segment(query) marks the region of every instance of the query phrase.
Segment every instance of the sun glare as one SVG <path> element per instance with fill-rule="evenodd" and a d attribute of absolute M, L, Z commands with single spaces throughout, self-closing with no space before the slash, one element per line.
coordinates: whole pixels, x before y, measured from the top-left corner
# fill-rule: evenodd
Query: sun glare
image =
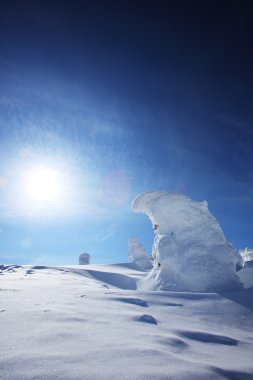
<path fill-rule="evenodd" d="M 24 188 L 26 196 L 30 201 L 41 203 L 44 203 L 56 201 L 60 197 L 63 190 L 59 174 L 54 170 L 50 168 L 44 167 L 39 167 L 27 172 L 24 179 Z"/>
<path fill-rule="evenodd" d="M 83 177 L 84 171 L 80 172 L 78 167 L 74 161 L 69 161 L 62 157 L 49 157 L 43 158 L 38 157 L 34 157 L 27 162 L 14 163 L 12 175 L 9 181 L 5 186 L 8 190 L 7 199 L 9 203 L 12 214 L 15 218 L 25 218 L 35 220 L 65 220 L 64 218 L 78 217 L 92 208 L 91 205 L 92 192 L 88 189 L 87 182 L 89 178 L 87 172 Z M 6 181 L 2 181 L 4 185 Z"/>

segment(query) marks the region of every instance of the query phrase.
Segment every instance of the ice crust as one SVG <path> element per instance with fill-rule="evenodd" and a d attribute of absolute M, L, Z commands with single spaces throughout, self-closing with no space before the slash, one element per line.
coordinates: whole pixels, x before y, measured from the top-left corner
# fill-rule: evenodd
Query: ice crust
<path fill-rule="evenodd" d="M 152 223 L 155 235 L 152 253 L 154 260 L 154 267 L 147 280 L 152 282 L 154 288 L 166 290 L 187 291 L 220 291 L 236 289 L 241 287 L 242 285 L 236 273 L 236 265 L 239 259 L 239 255 L 236 249 L 227 241 L 219 224 L 216 219 L 210 212 L 206 201 L 200 202 L 196 202 L 185 196 L 172 194 L 164 192 L 153 191 L 151 192 L 143 193 L 136 197 L 132 204 L 133 211 L 146 213 Z"/>
<path fill-rule="evenodd" d="M 151 269 L 152 265 L 150 259 L 149 259 L 146 251 L 144 246 L 139 242 L 138 238 L 134 237 L 130 238 L 128 242 L 129 246 L 128 254 L 129 262 L 137 264 L 140 268 L 145 270 L 147 269 Z"/>

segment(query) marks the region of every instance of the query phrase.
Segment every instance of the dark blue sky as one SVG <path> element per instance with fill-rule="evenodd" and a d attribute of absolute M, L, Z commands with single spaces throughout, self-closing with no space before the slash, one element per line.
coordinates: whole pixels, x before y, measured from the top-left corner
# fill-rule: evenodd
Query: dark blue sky
<path fill-rule="evenodd" d="M 130 212 L 131 200 L 142 191 L 161 190 L 182 193 L 200 201 L 206 199 L 225 232 L 226 237 L 238 248 L 253 244 L 253 178 L 252 161 L 253 139 L 253 25 L 253 7 L 250 1 L 144 1 L 5 1 L 0 4 L 0 262 L 75 263 L 79 254 L 87 250 L 96 262 L 127 261 L 127 239 L 137 235 L 150 252 L 153 236 L 147 217 Z M 68 188 L 67 206 L 50 215 L 31 211 L 21 196 L 20 171 L 34 163 L 44 163 L 61 171 Z"/>

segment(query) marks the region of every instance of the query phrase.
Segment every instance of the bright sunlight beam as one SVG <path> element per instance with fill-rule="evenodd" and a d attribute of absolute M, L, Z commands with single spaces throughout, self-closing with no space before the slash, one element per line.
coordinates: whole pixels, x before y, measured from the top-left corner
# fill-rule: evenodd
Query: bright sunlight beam
<path fill-rule="evenodd" d="M 55 216 L 66 211 L 67 201 L 69 194 L 69 189 L 67 189 L 66 172 L 64 175 L 58 166 L 54 166 L 37 164 L 23 170 L 20 178 L 21 192 L 20 191 L 22 205 L 28 214 L 35 216 Z"/>
<path fill-rule="evenodd" d="M 3 176 L 1 191 L 5 193 L 5 203 L 8 208 L 6 214 L 8 218 L 23 218 L 29 220 L 51 220 L 64 220 L 72 218 L 78 218 L 100 212 L 101 208 L 96 206 L 97 200 L 94 195 L 94 176 L 86 169 L 80 169 L 74 160 L 69 160 L 62 156 L 50 157 L 42 157 L 35 154 L 28 159 L 18 162 L 16 160 L 9 166 L 8 181 Z"/>
<path fill-rule="evenodd" d="M 28 197 L 33 201 L 38 201 L 39 203 L 56 201 L 61 195 L 62 190 L 59 175 L 53 169 L 45 167 L 39 167 L 27 173 L 26 172 L 25 190 Z"/>

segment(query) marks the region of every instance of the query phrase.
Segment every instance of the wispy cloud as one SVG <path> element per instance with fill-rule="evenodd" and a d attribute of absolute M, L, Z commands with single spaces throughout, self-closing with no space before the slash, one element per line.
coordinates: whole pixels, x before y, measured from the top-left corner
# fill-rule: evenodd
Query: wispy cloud
<path fill-rule="evenodd" d="M 97 229 L 95 233 L 91 234 L 90 239 L 93 241 L 103 243 L 114 237 L 117 232 L 118 228 L 118 223 L 109 222 L 109 224 L 105 227 L 101 227 Z"/>

